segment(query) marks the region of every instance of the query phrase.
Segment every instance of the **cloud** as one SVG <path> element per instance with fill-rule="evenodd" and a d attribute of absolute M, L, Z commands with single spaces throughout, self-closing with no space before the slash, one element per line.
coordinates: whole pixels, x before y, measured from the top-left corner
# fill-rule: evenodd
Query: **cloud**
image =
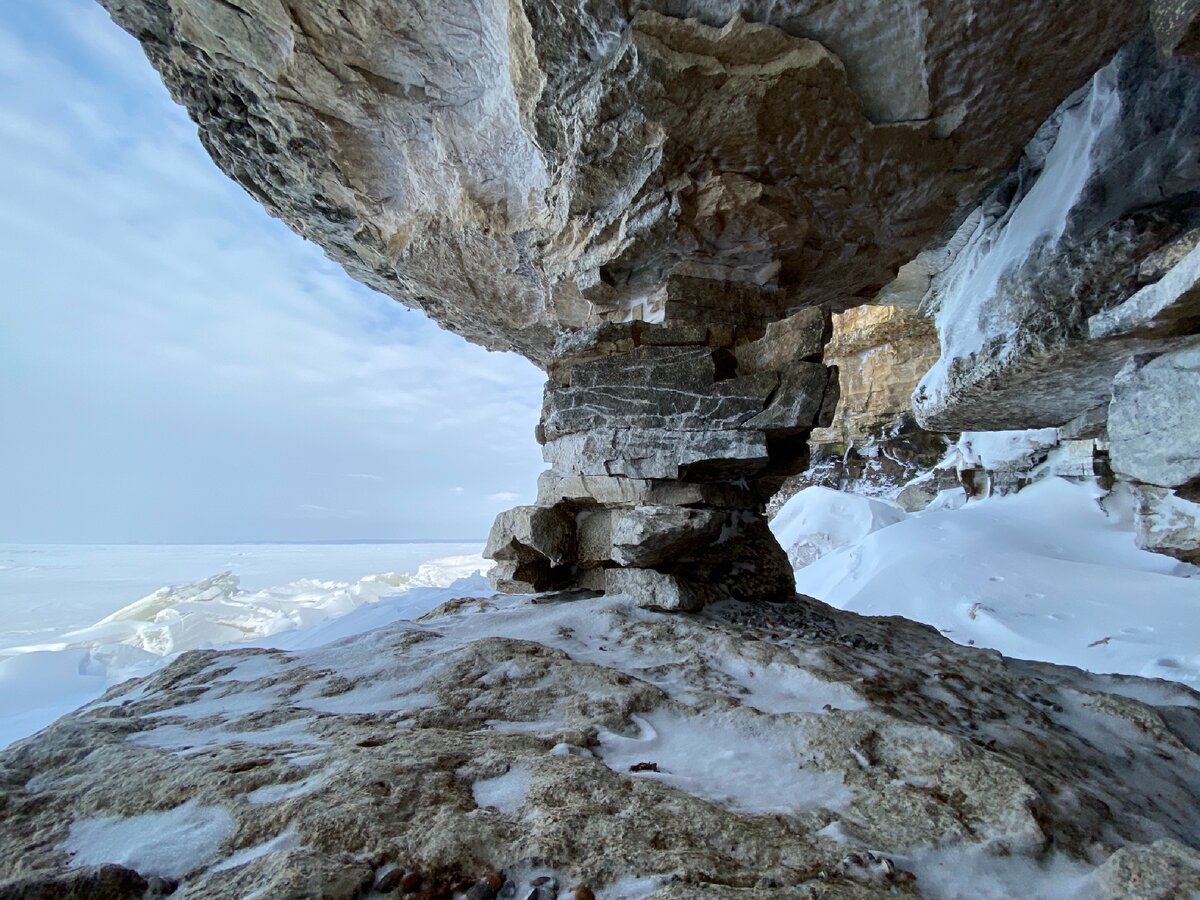
<path fill-rule="evenodd" d="M 510 491 L 503 491 L 494 493 L 488 495 L 487 499 L 491 501 L 502 502 L 513 502 L 520 499 L 521 494 Z"/>
<path fill-rule="evenodd" d="M 136 44 L 88 0 L 61 0 L 53 4 L 12 4 L 0 12 L 0 257 L 6 283 L 0 297 L 0 416 L 6 436 L 0 447 L 1 541 L 200 541 L 478 536 L 486 534 L 494 509 L 469 498 L 486 496 L 497 482 L 533 487 L 540 462 L 532 433 L 538 413 L 542 375 L 515 355 L 489 353 L 437 328 L 427 319 L 355 283 L 318 251 L 273 219 L 208 160 L 185 113 L 173 104 Z M 356 510 L 355 517 L 313 516 L 319 510 Z"/>

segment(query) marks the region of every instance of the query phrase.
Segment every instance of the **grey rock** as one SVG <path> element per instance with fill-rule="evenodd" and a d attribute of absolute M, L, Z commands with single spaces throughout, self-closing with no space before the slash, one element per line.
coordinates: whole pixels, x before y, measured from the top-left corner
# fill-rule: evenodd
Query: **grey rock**
<path fill-rule="evenodd" d="M 738 471 L 748 476 L 764 468 L 770 460 L 764 433 L 742 429 L 734 431 L 675 431 L 661 428 L 625 429 L 603 427 L 549 441 L 543 447 L 543 458 L 557 472 L 565 475 L 606 476 L 617 475 L 635 479 L 679 479 L 684 468 L 691 466 L 722 466 L 735 478 Z"/>
<path fill-rule="evenodd" d="M 831 377 L 829 369 L 821 363 L 799 361 L 788 364 L 779 374 L 778 387 L 762 412 L 745 420 L 744 428 L 759 429 L 770 434 L 792 434 L 811 431 L 819 422 L 828 384 L 836 391 L 836 373 Z"/>
<path fill-rule="evenodd" d="M 718 541 L 730 521 L 730 514 L 718 510 L 662 506 L 637 506 L 615 518 L 611 532 L 611 559 L 623 566 L 644 568 L 690 558 Z"/>
<path fill-rule="evenodd" d="M 1164 839 L 1145 846 L 1121 848 L 1111 855 L 1089 880 L 1088 893 L 1100 900 L 1165 900 L 1193 896 L 1200 891 L 1200 854 L 1193 848 L 1174 840 Z"/>
<path fill-rule="evenodd" d="M 827 338 L 828 316 L 825 310 L 818 308 L 809 308 L 787 317 L 767 324 L 763 337 L 737 345 L 735 351 L 738 373 L 745 375 L 783 368 L 789 364 L 802 360 L 820 361 Z"/>
<path fill-rule="evenodd" d="M 849 851 L 829 833 L 897 861 L 916 848 L 940 847 L 995 871 L 1032 872 L 1052 845 L 1059 857 L 1084 867 L 1109 860 L 1088 883 L 1086 896 L 1139 896 L 1141 886 L 1159 885 L 1159 896 L 1188 896 L 1200 818 L 1198 695 L 1182 685 L 1015 660 L 951 643 L 933 629 L 906 620 L 859 617 L 801 598 L 787 604 L 717 604 L 699 616 L 655 615 L 615 596 L 562 603 L 548 599 L 452 602 L 422 618 L 419 629 L 404 621 L 319 649 L 293 652 L 253 649 L 188 652 L 158 674 L 116 686 L 101 700 L 0 753 L 0 879 L 69 874 L 63 842 L 74 820 L 154 810 L 155 797 L 223 806 L 238 825 L 221 858 L 291 831 L 302 848 L 268 853 L 232 869 L 204 868 L 182 880 L 177 897 L 349 897 L 370 887 L 377 860 L 396 860 L 421 871 L 510 872 L 523 861 L 536 857 L 565 884 L 589 883 L 600 898 L 629 874 L 664 879 L 647 897 L 759 896 L 773 879 L 772 897 L 904 895 L 904 885 L 829 880 Z M 632 773 L 598 745 L 643 739 L 648 761 L 666 762 L 655 742 L 692 734 L 745 735 L 739 752 L 796 746 L 776 762 L 781 789 L 798 777 L 834 792 L 768 815 L 744 811 L 718 794 L 738 790 L 738 779 L 709 779 L 712 797 L 696 791 L 707 776 L 664 764 L 667 777 Z M 472 785 L 517 770 L 530 782 L 516 815 L 476 806 Z M 775 709 L 776 685 L 800 685 L 837 709 Z M 375 707 L 391 691 L 392 712 L 355 712 L 358 696 Z M 246 793 L 279 787 L 274 802 L 248 804 Z M 690 729 L 647 732 L 658 716 Z M 593 751 L 560 755 L 546 752 L 560 743 Z M 312 699 L 334 695 L 343 706 L 307 707 Z M 746 689 L 768 677 L 767 694 Z M 858 883 L 865 893 L 829 893 Z"/>
<path fill-rule="evenodd" d="M 1166 487 L 1177 487 L 1200 478 L 1200 350 L 1199 346 L 1166 354 L 1139 365 L 1140 360 L 1131 360 L 1116 379 L 1108 415 L 1111 462 L 1114 471 L 1125 478 Z"/>
<path fill-rule="evenodd" d="M 1200 504 L 1180 497 L 1168 489 L 1149 485 L 1132 485 L 1135 498 L 1135 538 L 1137 545 L 1143 549 L 1168 555 L 1189 563 L 1200 564 Z"/>
<path fill-rule="evenodd" d="M 544 363 L 563 330 L 645 314 L 672 274 L 747 286 L 742 303 L 725 302 L 732 288 L 714 286 L 672 303 L 673 319 L 764 322 L 792 308 L 871 295 L 941 229 L 948 215 L 997 175 L 1056 105 L 1148 22 L 1149 2 L 1049 4 L 975 9 L 969 33 L 960 28 L 962 10 L 954 0 L 909 0 L 889 5 L 785 2 L 763 6 L 694 0 L 662 0 L 633 14 L 621 3 L 542 2 L 479 7 L 464 0 L 295 4 L 258 0 L 232 5 L 201 0 L 103 0 L 116 21 L 139 39 L 177 101 L 187 107 L 213 160 L 291 228 L 317 243 L 356 278 L 430 315 L 447 328 L 493 348 L 514 348 Z"/>
<path fill-rule="evenodd" d="M 520 506 L 500 514 L 493 525 L 485 550 L 485 557 L 506 562 L 525 562 L 543 559 L 553 566 L 561 565 L 573 560 L 573 550 L 575 539 L 573 517 L 556 508 L 541 506 Z"/>
<path fill-rule="evenodd" d="M 570 386 L 560 386 L 548 381 L 544 400 L 542 426 L 546 440 L 601 428 L 662 429 L 682 432 L 732 430 L 761 412 L 780 382 L 775 372 L 716 381 L 712 353 L 708 348 L 644 347 L 595 362 L 577 365 L 572 369 Z M 824 372 L 824 367 L 815 362 L 814 366 Z"/>
<path fill-rule="evenodd" d="M 611 568 L 605 570 L 605 593 L 613 595 L 629 595 L 640 607 L 676 612 L 697 612 L 707 604 L 723 598 L 722 594 L 715 586 L 684 579 L 678 576 L 644 568 Z"/>
<path fill-rule="evenodd" d="M 946 246 L 946 258 L 934 275 L 924 308 L 937 316 L 942 355 L 914 392 L 914 410 L 924 427 L 942 431 L 997 430 L 1058 426 L 1108 400 L 1114 376 L 1133 354 L 1163 352 L 1200 325 L 1194 285 L 1197 262 L 1193 195 L 1200 185 L 1200 69 L 1161 57 L 1148 41 L 1128 46 L 1039 131 L 1010 175 L 961 226 Z"/>
<path fill-rule="evenodd" d="M 97 865 L 65 870 L 61 868 L 39 870 L 0 880 L 0 900 L 142 900 L 149 887 L 149 882 L 134 870 L 115 864 Z"/>
<path fill-rule="evenodd" d="M 554 505 L 563 501 L 592 502 L 604 505 L 631 505 L 706 506 L 728 508 L 751 508 L 755 503 L 754 495 L 746 488 L 732 484 L 684 482 L 673 480 L 642 479 L 608 475 L 562 475 L 550 469 L 539 475 L 537 500 L 540 505 Z"/>

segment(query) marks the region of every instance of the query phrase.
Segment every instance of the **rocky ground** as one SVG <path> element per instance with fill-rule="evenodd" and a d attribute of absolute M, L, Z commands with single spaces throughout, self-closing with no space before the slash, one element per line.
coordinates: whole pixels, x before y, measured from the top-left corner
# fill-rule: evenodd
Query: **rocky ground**
<path fill-rule="evenodd" d="M 274 897 L 533 897 L 1004 897 L 1175 898 L 1200 890 L 1200 696 L 1180 685 L 1013 660 L 951 643 L 931 629 L 905 620 L 860 618 L 813 601 L 717 604 L 696 615 L 653 613 L 621 597 L 579 593 L 451 601 L 416 621 L 400 621 L 310 650 L 191 651 L 150 679 L 130 681 L 0 756 L 0 897 Z"/>

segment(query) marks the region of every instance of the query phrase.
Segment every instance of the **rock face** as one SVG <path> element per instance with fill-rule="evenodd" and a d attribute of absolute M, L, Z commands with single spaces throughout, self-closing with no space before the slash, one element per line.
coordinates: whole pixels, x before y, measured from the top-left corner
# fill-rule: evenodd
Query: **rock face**
<path fill-rule="evenodd" d="M 1110 400 L 1114 375 L 1135 354 L 1155 354 L 1196 343 L 1200 317 L 1195 286 L 1200 273 L 1196 196 L 1200 188 L 1200 72 L 1183 59 L 1165 57 L 1148 40 L 1129 45 L 1041 128 L 1016 168 L 964 222 L 942 251 L 923 254 L 906 274 L 911 284 L 922 269 L 930 279 L 924 308 L 936 312 L 942 355 L 914 392 L 915 411 L 924 426 L 939 430 L 998 430 L 1058 426 Z"/>
<path fill-rule="evenodd" d="M 775 316 L 780 298 L 792 307 L 870 298 L 984 184 L 1007 167 L 1037 126 L 1127 40 L 1149 25 L 1149 2 L 1040 4 L 1013 15 L 1005 3 L 974 7 L 965 32 L 958 0 L 906 0 L 893 4 L 663 0 L 645 5 L 549 0 L 492 4 L 366 0 L 348 9 L 330 2 L 167 0 L 103 0 L 115 20 L 139 39 L 176 98 L 187 107 L 216 163 L 293 228 L 322 246 L 355 276 L 474 341 L 548 361 L 559 333 L 589 324 L 653 315 L 671 273 L 753 286 L 746 312 Z"/>
<path fill-rule="evenodd" d="M 128 682 L 0 757 L 0 895 L 67 896 L 67 883 L 91 884 L 106 859 L 114 897 L 138 897 L 152 879 L 178 878 L 178 900 L 259 896 L 339 900 L 408 888 L 449 896 L 564 898 L 579 884 L 603 898 L 835 898 L 1000 896 L 1031 878 L 1101 900 L 1183 897 L 1200 888 L 1200 856 L 1190 847 L 1200 826 L 1200 696 L 1177 684 L 1029 663 L 953 644 L 927 627 L 903 620 L 859 618 L 804 599 L 788 604 L 717 604 L 700 616 L 663 615 L 639 609 L 626 599 L 499 598 L 450 602 L 417 622 L 400 622 L 314 650 L 192 651 L 149 679 Z"/>
<path fill-rule="evenodd" d="M 768 324 L 744 321 L 742 310 L 713 297 L 711 283 L 674 277 L 669 284 L 662 326 L 637 322 L 592 326 L 561 339 L 551 363 L 539 433 L 550 468 L 539 485 L 538 503 L 498 517 L 485 553 L 498 561 L 492 580 L 502 589 L 531 591 L 581 587 L 635 594 L 647 606 L 692 610 L 718 598 L 788 597 L 793 592 L 791 567 L 766 525 L 763 506 L 785 477 L 805 467 L 806 440 L 813 426 L 826 421 L 836 396 L 836 375 L 819 361 L 828 323 L 820 310 L 807 310 Z M 706 326 L 693 323 L 698 308 L 705 319 L 725 319 Z"/>
<path fill-rule="evenodd" d="M 920 429 L 913 418 L 911 396 L 918 382 L 938 357 L 937 331 L 932 321 L 903 307 L 867 304 L 832 316 L 832 334 L 824 349 L 824 361 L 837 369 L 839 385 L 837 406 L 830 426 L 814 429 L 810 439 L 810 467 L 803 473 L 789 478 L 768 505 L 773 512 L 800 490 L 815 485 L 870 496 L 896 498 L 907 483 L 929 472 L 921 497 L 927 504 L 941 487 L 958 486 L 952 472 L 933 472 L 946 455 L 953 437 Z"/>

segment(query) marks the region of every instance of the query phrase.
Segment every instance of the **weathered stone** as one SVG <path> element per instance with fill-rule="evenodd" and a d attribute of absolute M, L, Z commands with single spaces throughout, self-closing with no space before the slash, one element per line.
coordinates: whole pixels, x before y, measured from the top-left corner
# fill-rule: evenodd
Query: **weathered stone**
<path fill-rule="evenodd" d="M 0 900 L 144 900 L 150 883 L 137 872 L 120 865 L 108 864 L 97 866 L 86 866 L 64 871 L 60 868 L 36 871 L 0 881 Z"/>
<path fill-rule="evenodd" d="M 947 864 L 974 866 L 994 880 L 1065 866 L 1079 875 L 1081 897 L 1189 896 L 1200 808 L 1197 694 L 1183 685 L 1021 661 L 954 644 L 931 628 L 900 619 L 859 617 L 810 601 L 717 605 L 700 617 L 655 615 L 615 597 L 559 601 L 543 598 L 450 602 L 414 623 L 400 622 L 322 648 L 291 652 L 254 649 L 187 652 L 161 673 L 115 686 L 104 699 L 0 753 L 0 878 L 69 874 L 65 841 L 73 822 L 104 816 L 133 816 L 195 800 L 227 811 L 237 827 L 217 850 L 221 862 L 288 833 L 294 848 L 248 855 L 239 866 L 204 866 L 182 878 L 176 897 L 351 897 L 388 863 L 427 873 L 502 873 L 511 880 L 535 857 L 565 884 L 589 883 L 604 898 L 630 873 L 645 878 L 647 900 L 713 896 L 846 897 L 917 896 Z M 857 883 L 836 876 L 848 845 L 913 860 L 917 883 Z M 475 786 L 510 773 L 519 775 L 507 810 L 476 803 Z M 735 774 L 758 762 L 779 786 L 744 808 L 737 791 L 763 781 Z M 736 766 L 714 768 L 696 749 L 732 753 Z M 660 772 L 630 772 L 630 762 L 659 762 Z"/>
<path fill-rule="evenodd" d="M 921 378 L 938 357 L 937 331 L 931 320 L 899 307 L 870 305 L 858 307 L 832 317 L 832 335 L 825 349 L 825 363 L 838 369 L 839 399 L 833 422 L 827 427 L 814 431 L 811 442 L 836 454 L 868 443 L 885 444 L 900 421 L 911 416 L 913 391 Z"/>
<path fill-rule="evenodd" d="M 772 288 L 721 310 L 742 321 L 778 318 L 778 294 L 793 308 L 872 295 L 941 228 L 949 213 L 997 175 L 1054 107 L 1148 21 L 1148 2 L 1080 3 L 975 9 L 968 33 L 953 0 L 904 0 L 899 5 L 780 3 L 763 6 L 678 0 L 631 12 L 622 4 L 544 2 L 482 7 L 464 2 L 365 0 L 352 6 L 255 0 L 234 6 L 191 0 L 103 0 L 117 22 L 138 37 L 177 100 L 187 106 L 214 161 L 269 209 L 364 281 L 479 343 L 518 350 L 544 363 L 562 330 L 619 318 L 648 317 L 671 273 Z M 698 293 L 688 310 L 717 308 Z"/>
<path fill-rule="evenodd" d="M 1199 345 L 1189 349 L 1163 355 L 1140 365 L 1138 360 L 1132 360 L 1116 379 L 1108 416 L 1108 428 L 1112 466 L 1117 474 L 1133 480 L 1168 487 L 1177 487 L 1200 478 L 1200 349 Z"/>
<path fill-rule="evenodd" d="M 644 568 L 690 558 L 716 543 L 730 519 L 730 514 L 723 511 L 663 506 L 643 506 L 635 507 L 616 518 L 611 531 L 611 559 L 623 566 Z"/>
<path fill-rule="evenodd" d="M 524 562 L 542 558 L 555 567 L 573 560 L 574 522 L 569 515 L 556 508 L 540 506 L 520 506 L 501 513 L 493 524 L 485 550 L 486 557 L 500 561 Z"/>
<path fill-rule="evenodd" d="M 746 488 L 733 484 L 684 482 L 672 480 L 639 479 L 606 475 L 563 475 L 548 469 L 538 477 L 538 503 L 542 505 L 554 505 L 562 501 L 590 501 L 601 504 L 626 505 L 705 506 L 742 509 L 754 506 L 756 502 L 754 495 Z"/>
<path fill-rule="evenodd" d="M 606 562 L 613 559 L 613 532 L 614 520 L 622 511 L 603 507 L 582 509 L 576 516 L 576 530 L 578 537 L 576 556 L 581 564 Z"/>
<path fill-rule="evenodd" d="M 1200 852 L 1175 840 L 1163 839 L 1146 846 L 1122 848 L 1111 855 L 1094 875 L 1089 886 L 1097 900 L 1170 900 L 1174 898 L 1193 897 L 1200 892 Z"/>
<path fill-rule="evenodd" d="M 826 335 L 827 314 L 821 308 L 809 308 L 787 317 L 767 324 L 763 337 L 737 346 L 735 354 L 739 374 L 745 375 L 782 368 L 789 364 L 802 360 L 821 361 Z"/>
<path fill-rule="evenodd" d="M 723 598 L 720 591 L 710 585 L 695 582 L 651 569 L 639 568 L 610 568 L 605 570 L 605 590 L 607 594 L 629 596 L 641 607 L 677 612 L 697 612 L 709 603 Z"/>
<path fill-rule="evenodd" d="M 635 479 L 678 479 L 684 467 L 711 466 L 716 479 L 717 467 L 735 479 L 738 471 L 747 476 L 764 467 L 769 460 L 765 434 L 747 430 L 723 431 L 676 431 L 658 428 L 624 429 L 603 427 L 585 433 L 571 434 L 546 443 L 543 447 L 543 458 L 556 472 L 566 475 L 617 475 Z"/>
<path fill-rule="evenodd" d="M 743 427 L 761 430 L 770 434 L 792 434 L 811 431 L 818 421 L 824 402 L 827 386 L 832 382 L 836 387 L 836 374 L 831 378 L 830 370 L 822 363 L 798 361 L 791 363 L 779 373 L 778 386 L 763 411 L 745 420 Z"/>
<path fill-rule="evenodd" d="M 1040 130 L 1017 167 L 950 240 L 948 259 L 933 278 L 925 308 L 936 311 L 942 356 L 914 393 L 914 408 L 924 427 L 945 431 L 1018 429 L 1057 426 L 1108 400 L 1115 374 L 1132 354 L 1163 351 L 1200 324 L 1193 284 L 1200 251 L 1191 250 L 1162 276 L 1161 270 L 1194 235 L 1194 195 L 1200 188 L 1196 146 L 1200 145 L 1200 71 L 1182 62 L 1162 60 L 1147 41 L 1126 48 Z"/>
<path fill-rule="evenodd" d="M 1143 549 L 1168 555 L 1189 563 L 1200 564 L 1200 504 L 1180 497 L 1168 489 L 1149 485 L 1132 485 L 1135 498 L 1135 538 L 1137 545 Z"/>
<path fill-rule="evenodd" d="M 543 558 L 524 561 L 500 561 L 487 573 L 489 580 L 496 590 L 507 593 L 531 593 L 558 590 L 570 586 L 572 582 L 569 572 L 553 567 Z"/>
<path fill-rule="evenodd" d="M 662 429 L 682 432 L 732 430 L 761 411 L 780 382 L 776 373 L 763 373 L 747 377 L 716 380 L 712 351 L 705 347 L 644 347 L 601 360 L 573 367 L 570 386 L 560 386 L 549 380 L 544 396 L 542 428 L 548 442 L 567 435 L 601 428 Z"/>

